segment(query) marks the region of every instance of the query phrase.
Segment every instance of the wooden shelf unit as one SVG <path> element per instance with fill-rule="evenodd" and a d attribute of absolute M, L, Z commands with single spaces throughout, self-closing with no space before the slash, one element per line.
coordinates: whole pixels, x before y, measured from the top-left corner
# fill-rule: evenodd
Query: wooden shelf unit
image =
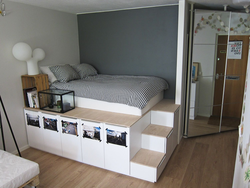
<path fill-rule="evenodd" d="M 22 82 L 22 87 L 23 91 L 25 89 L 36 87 L 37 91 L 38 92 L 44 90 L 49 89 L 48 75 L 46 74 L 40 74 L 36 75 L 23 75 L 21 76 Z M 25 96 L 23 96 L 24 98 L 24 105 L 27 107 L 25 104 Z"/>

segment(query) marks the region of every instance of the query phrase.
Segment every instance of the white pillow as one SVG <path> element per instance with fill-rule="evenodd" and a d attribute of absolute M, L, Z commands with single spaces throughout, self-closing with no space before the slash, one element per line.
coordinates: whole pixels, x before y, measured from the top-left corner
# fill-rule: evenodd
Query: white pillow
<path fill-rule="evenodd" d="M 57 81 L 57 79 L 53 73 L 51 71 L 49 67 L 53 66 L 55 65 L 51 65 L 49 66 L 44 66 L 40 67 L 40 69 L 43 74 L 47 74 L 48 75 L 49 83 L 53 83 L 53 82 Z"/>

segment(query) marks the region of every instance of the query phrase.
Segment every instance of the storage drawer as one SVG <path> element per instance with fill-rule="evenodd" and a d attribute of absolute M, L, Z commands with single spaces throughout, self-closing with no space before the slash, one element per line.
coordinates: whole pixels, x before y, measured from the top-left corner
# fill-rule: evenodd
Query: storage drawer
<path fill-rule="evenodd" d="M 62 156 L 62 152 L 61 137 L 61 129 L 59 128 L 60 126 L 60 120 L 59 122 L 60 117 L 56 115 L 52 115 L 44 113 L 41 114 L 42 118 L 42 126 L 44 138 L 44 143 L 45 151 L 58 155 Z"/>
<path fill-rule="evenodd" d="M 60 120 L 60 126 L 62 133 L 61 137 L 62 143 L 61 141 L 62 147 L 62 153 L 64 157 L 81 162 L 82 162 L 82 158 L 81 145 L 79 133 L 80 132 L 79 123 L 79 119 L 75 119 L 71 118 L 61 117 Z"/>
<path fill-rule="evenodd" d="M 41 114 L 42 113 L 33 111 L 25 110 L 24 111 L 25 117 L 25 121 L 27 133 L 29 146 L 37 149 L 44 150 L 45 152 L 44 140 L 43 129 L 40 127 L 42 127 L 41 118 Z"/>
<path fill-rule="evenodd" d="M 127 175 L 129 175 L 130 159 L 130 142 L 129 135 L 130 137 L 129 128 L 127 128 L 105 124 L 104 127 L 104 138 L 105 164 L 105 168 L 109 170 L 113 171 Z"/>
<path fill-rule="evenodd" d="M 88 164 L 91 165 L 99 167 L 104 168 L 104 147 L 103 128 L 103 124 L 94 122 L 86 121 L 81 120 L 81 132 L 82 154 L 83 162 Z"/>

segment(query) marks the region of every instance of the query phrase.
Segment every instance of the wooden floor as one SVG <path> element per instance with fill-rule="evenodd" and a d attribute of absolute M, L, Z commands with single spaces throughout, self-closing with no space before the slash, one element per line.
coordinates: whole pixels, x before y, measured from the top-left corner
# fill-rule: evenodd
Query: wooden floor
<path fill-rule="evenodd" d="M 223 188 L 231 188 L 232 186 L 234 168 L 238 136 L 238 131 L 231 131 L 218 134 L 200 137 L 189 138 L 187 139 L 183 138 L 181 142 L 177 147 L 157 183 L 152 183 L 98 168 L 80 163 L 54 155 L 31 148 L 28 149 L 22 152 L 23 157 L 39 163 L 40 169 L 40 188 L 60 187 L 71 188 L 75 187 L 84 188 L 94 187 L 107 188 L 119 187 L 120 188 L 128 187 L 141 188 L 161 187 L 172 188 Z"/>
<path fill-rule="evenodd" d="M 189 119 L 188 131 L 188 135 L 186 136 L 190 137 L 202 135 L 212 134 L 213 133 L 217 133 L 220 131 L 219 124 L 219 119 L 216 119 L 213 123 L 209 122 L 209 117 L 196 116 L 195 120 L 193 120 Z M 237 130 L 240 123 L 239 121 L 231 121 L 231 119 L 229 119 L 223 118 L 221 129 L 221 131 Z"/>

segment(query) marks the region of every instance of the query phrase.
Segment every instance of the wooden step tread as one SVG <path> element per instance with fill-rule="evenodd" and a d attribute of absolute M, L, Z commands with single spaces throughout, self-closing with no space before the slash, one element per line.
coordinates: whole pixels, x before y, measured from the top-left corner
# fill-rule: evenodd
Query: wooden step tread
<path fill-rule="evenodd" d="M 159 111 L 168 112 L 172 112 L 174 113 L 180 106 L 181 105 L 175 104 L 175 101 L 170 99 L 164 99 L 162 100 L 153 107 L 150 109 L 153 111 Z"/>
<path fill-rule="evenodd" d="M 144 134 L 151 135 L 155 136 L 162 137 L 166 138 L 172 130 L 173 128 L 174 127 L 170 127 L 158 125 L 150 124 L 150 125 L 146 127 L 146 129 L 141 133 Z"/>
<path fill-rule="evenodd" d="M 101 122 L 113 125 L 124 127 L 131 127 L 135 123 L 142 117 L 140 116 L 139 116 L 124 114 L 112 112 L 98 110 L 83 108 L 77 107 L 74 109 L 64 113 L 59 113 L 48 111 L 43 110 L 39 109 L 31 108 L 26 107 L 25 109 L 35 111 L 40 111 L 45 113 L 58 115 L 71 118 L 75 118 L 84 120 L 89 121 L 97 122 Z"/>
<path fill-rule="evenodd" d="M 160 163 L 165 155 L 164 153 L 154 151 L 141 148 L 133 158 L 131 161 L 132 162 L 152 167 L 157 168 Z"/>

